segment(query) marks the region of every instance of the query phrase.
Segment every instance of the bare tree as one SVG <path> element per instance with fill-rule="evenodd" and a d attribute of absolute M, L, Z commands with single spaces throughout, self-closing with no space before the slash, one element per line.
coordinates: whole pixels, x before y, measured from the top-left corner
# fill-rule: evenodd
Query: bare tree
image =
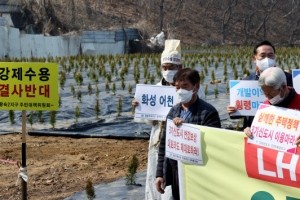
<path fill-rule="evenodd" d="M 159 30 L 162 31 L 163 27 L 163 14 L 164 0 L 160 0 L 160 5 L 159 20 Z"/>
<path fill-rule="evenodd" d="M 300 30 L 299 24 L 300 26 L 300 1 L 298 0 L 292 0 L 290 4 L 286 4 L 288 7 L 288 13 L 287 13 L 282 17 L 287 19 L 287 24 L 289 24 L 290 25 L 288 29 L 289 37 L 288 42 L 291 46 L 294 42 L 294 38 L 296 34 L 299 34 Z"/>
<path fill-rule="evenodd" d="M 232 11 L 233 7 L 235 7 L 236 6 L 238 1 L 236 0 L 227 0 L 226 3 L 226 8 L 224 12 L 223 13 L 222 18 L 222 22 L 221 29 L 222 37 L 221 41 L 223 45 L 225 43 L 225 39 L 227 34 L 227 29 L 229 25 L 229 23 L 232 18 Z"/>
<path fill-rule="evenodd" d="M 272 12 L 278 1 L 279 0 L 270 0 L 272 1 L 268 1 L 266 5 L 263 4 L 263 1 L 261 1 L 261 7 L 263 8 L 262 12 L 264 13 L 264 16 L 262 21 L 256 30 L 254 34 L 256 36 L 257 36 L 259 31 L 263 28 L 263 36 L 264 40 L 266 40 L 266 36 L 267 26 L 266 24 L 269 17 L 272 13 Z"/>
<path fill-rule="evenodd" d="M 175 25 L 176 19 L 178 15 L 180 8 L 182 8 L 182 3 L 183 5 L 184 0 L 178 0 L 178 3 L 175 11 L 173 17 L 171 24 L 171 27 L 174 27 Z"/>
<path fill-rule="evenodd" d="M 181 9 L 184 2 L 184 0 L 178 0 L 178 1 L 175 12 L 174 13 L 171 23 L 170 23 L 167 25 L 168 39 L 174 39 L 175 37 L 175 29 L 177 28 L 175 24 L 177 16 L 178 16 L 179 12 Z"/>
<path fill-rule="evenodd" d="M 71 8 L 71 17 L 70 24 L 74 25 L 73 26 L 74 28 L 75 20 L 75 4 L 74 0 L 70 0 Z"/>
<path fill-rule="evenodd" d="M 241 6 L 242 16 L 242 28 L 244 35 L 244 37 L 243 44 L 246 45 L 250 36 L 251 27 L 251 23 L 255 14 L 259 12 L 259 11 L 254 5 L 255 3 L 251 0 L 246 0 L 241 2 L 242 8 Z"/>
<path fill-rule="evenodd" d="M 214 0 L 208 0 L 204 2 L 206 2 L 206 4 L 204 13 L 205 15 L 207 11 L 211 9 L 209 9 L 210 7 L 214 2 Z"/>

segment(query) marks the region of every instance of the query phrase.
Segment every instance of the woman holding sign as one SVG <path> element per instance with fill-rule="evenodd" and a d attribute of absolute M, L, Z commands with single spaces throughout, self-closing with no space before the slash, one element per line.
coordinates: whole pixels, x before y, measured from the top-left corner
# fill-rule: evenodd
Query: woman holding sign
<path fill-rule="evenodd" d="M 275 67 L 273 68 L 269 68 L 263 71 L 259 78 L 258 83 L 267 99 L 264 103 L 264 104 L 276 106 L 300 111 L 300 94 L 297 93 L 292 87 L 288 87 L 286 77 L 282 69 L 280 68 Z M 248 127 L 244 129 L 245 134 L 250 138 L 252 138 L 253 137 L 249 127 Z M 300 137 L 298 137 L 298 141 L 296 142 L 300 143 Z"/>

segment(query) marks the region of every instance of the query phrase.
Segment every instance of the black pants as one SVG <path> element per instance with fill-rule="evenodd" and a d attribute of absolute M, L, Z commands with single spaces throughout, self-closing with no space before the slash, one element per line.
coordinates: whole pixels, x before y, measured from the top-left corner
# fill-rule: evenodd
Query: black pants
<path fill-rule="evenodd" d="M 172 171 L 172 180 L 171 184 L 172 188 L 172 195 L 174 200 L 180 200 L 179 184 L 178 171 L 178 165 L 176 160 L 169 159 L 169 163 L 171 167 Z"/>

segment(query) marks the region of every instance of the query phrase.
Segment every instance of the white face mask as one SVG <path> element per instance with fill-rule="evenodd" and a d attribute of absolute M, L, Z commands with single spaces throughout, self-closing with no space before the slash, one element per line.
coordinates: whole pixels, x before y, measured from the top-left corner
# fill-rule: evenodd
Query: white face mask
<path fill-rule="evenodd" d="M 172 83 L 173 83 L 173 81 L 174 75 L 179 71 L 177 70 L 166 70 L 168 71 L 163 71 L 162 73 L 163 77 L 167 82 Z"/>
<path fill-rule="evenodd" d="M 280 91 L 279 94 L 274 97 L 273 98 L 268 100 L 272 105 L 275 105 L 280 103 L 284 100 L 285 96 L 285 95 L 282 97 L 280 97 L 281 89 L 280 87 Z"/>
<path fill-rule="evenodd" d="M 177 92 L 178 98 L 180 103 L 188 103 L 192 98 L 194 91 L 193 93 L 193 89 L 191 90 L 179 89 Z"/>
<path fill-rule="evenodd" d="M 265 58 L 261 60 L 256 60 L 256 64 L 261 71 L 263 71 L 268 68 L 276 66 L 275 65 L 275 59 Z"/>

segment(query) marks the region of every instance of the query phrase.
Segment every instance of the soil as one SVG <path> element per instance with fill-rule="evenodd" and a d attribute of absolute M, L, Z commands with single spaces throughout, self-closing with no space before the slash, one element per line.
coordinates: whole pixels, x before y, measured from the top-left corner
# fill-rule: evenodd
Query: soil
<path fill-rule="evenodd" d="M 94 185 L 110 182 L 123 177 L 127 174 L 127 167 L 129 162 L 133 155 L 136 155 L 140 163 L 138 171 L 146 169 L 147 163 L 147 158 L 148 140 L 123 140 L 96 138 L 74 138 L 64 137 L 36 136 L 27 136 L 27 162 L 29 182 L 28 183 L 28 199 L 35 199 L 51 200 L 63 199 L 79 191 L 85 190 L 86 183 L 89 178 Z M 22 199 L 22 193 L 21 180 L 16 184 L 18 169 L 17 165 L 0 162 L 0 199 Z M 12 161 L 21 161 L 21 156 L 22 134 L 9 134 L 7 135 L 0 135 L 0 158 Z"/>

